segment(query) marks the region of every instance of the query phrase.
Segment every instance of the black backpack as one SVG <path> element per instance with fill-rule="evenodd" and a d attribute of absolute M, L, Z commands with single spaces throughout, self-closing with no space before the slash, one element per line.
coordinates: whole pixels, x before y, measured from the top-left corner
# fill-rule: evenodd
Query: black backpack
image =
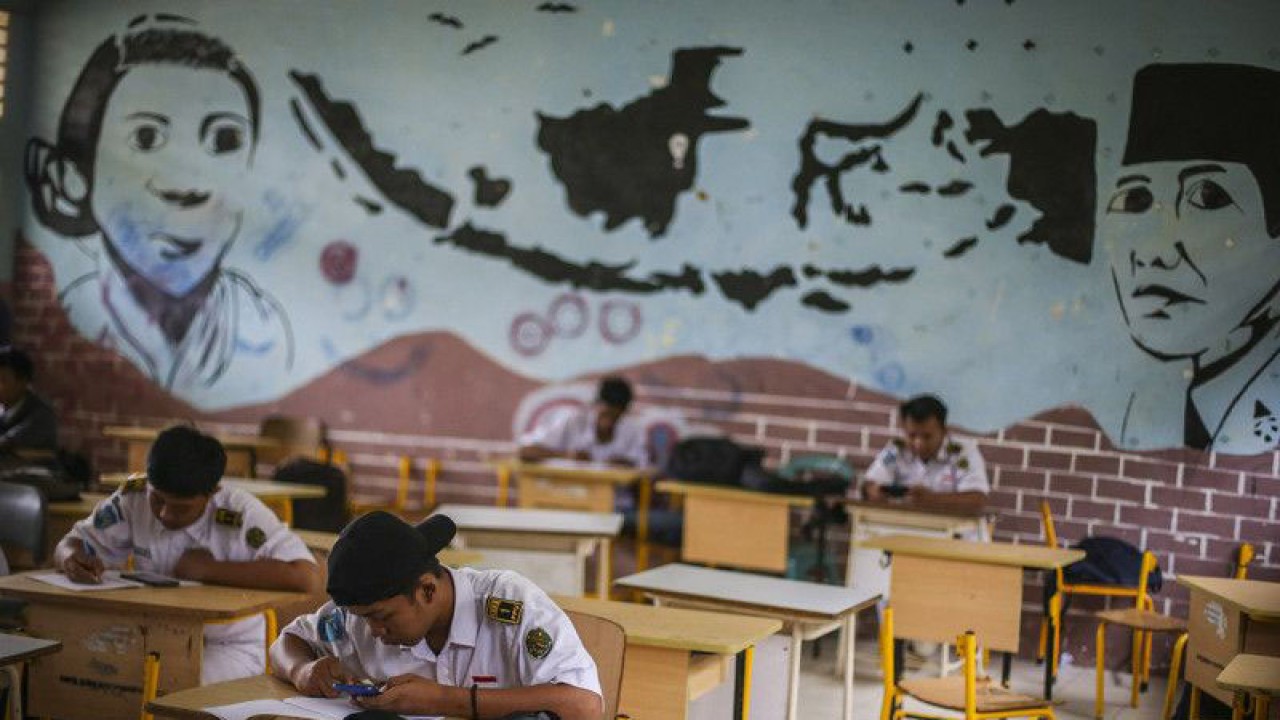
<path fill-rule="evenodd" d="M 719 437 L 689 437 L 679 441 L 672 450 L 663 471 L 664 477 L 698 483 L 733 486 L 741 486 L 744 469 L 748 467 L 760 467 L 766 452 L 760 448 L 744 447 L 727 438 Z"/>
<path fill-rule="evenodd" d="M 339 532 L 347 523 L 347 480 L 344 472 L 335 465 L 297 456 L 277 466 L 273 474 L 275 481 L 324 486 L 327 492 L 324 498 L 293 500 L 293 528 L 333 532 Z"/>
<path fill-rule="evenodd" d="M 1140 583 L 1143 552 L 1123 539 L 1103 536 L 1084 538 L 1072 547 L 1086 551 L 1086 558 L 1063 568 L 1063 580 L 1068 583 L 1096 584 L 1135 587 Z M 1161 571 L 1157 565 L 1148 578 L 1148 592 L 1158 592 L 1162 588 L 1163 580 Z M 1046 598 L 1056 593 L 1056 577 L 1051 573 L 1047 579 Z"/>

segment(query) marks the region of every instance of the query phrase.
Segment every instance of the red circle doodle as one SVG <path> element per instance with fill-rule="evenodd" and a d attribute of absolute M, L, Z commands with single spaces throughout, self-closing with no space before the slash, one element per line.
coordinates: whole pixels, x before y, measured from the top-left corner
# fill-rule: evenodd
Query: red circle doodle
<path fill-rule="evenodd" d="M 509 341 L 513 349 L 518 353 L 526 357 L 533 357 L 542 353 L 548 345 L 554 333 L 554 329 L 548 321 L 535 313 L 531 312 L 526 312 L 518 315 L 512 321 L 509 332 Z"/>
<path fill-rule="evenodd" d="M 550 305 L 547 315 L 556 335 L 565 338 L 575 338 L 581 336 L 589 324 L 589 308 L 586 300 L 581 295 L 566 293 L 557 297 Z"/>
<path fill-rule="evenodd" d="M 599 321 L 599 332 L 604 339 L 613 344 L 623 344 L 635 338 L 639 333 L 643 324 L 639 306 L 633 302 L 617 300 L 607 300 L 601 306 Z"/>
<path fill-rule="evenodd" d="M 329 282 L 336 285 L 344 285 L 352 280 L 356 271 L 358 256 L 358 252 L 354 245 L 344 240 L 337 240 L 327 244 L 323 249 L 319 260 L 322 273 Z"/>

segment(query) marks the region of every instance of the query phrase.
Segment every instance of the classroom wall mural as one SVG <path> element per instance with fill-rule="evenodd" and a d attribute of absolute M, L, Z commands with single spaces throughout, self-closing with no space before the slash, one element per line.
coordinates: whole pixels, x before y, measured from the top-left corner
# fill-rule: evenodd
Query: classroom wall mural
<path fill-rule="evenodd" d="M 1123 448 L 1191 447 L 1252 454 L 1280 444 L 1280 42 L 1269 36 L 1280 11 L 1272 2 L 944 2 L 940 0 L 563 2 L 90 2 L 43 2 L 37 28 L 37 96 L 24 170 L 31 203 L 24 231 L 54 267 L 61 301 L 78 332 L 117 351 L 171 394 L 207 410 L 273 400 L 399 336 L 447 330 L 518 373 L 553 382 L 669 357 L 769 357 L 810 366 L 898 396 L 933 390 L 948 398 L 958 423 L 978 431 L 999 428 L 1053 406 L 1083 405 Z"/>

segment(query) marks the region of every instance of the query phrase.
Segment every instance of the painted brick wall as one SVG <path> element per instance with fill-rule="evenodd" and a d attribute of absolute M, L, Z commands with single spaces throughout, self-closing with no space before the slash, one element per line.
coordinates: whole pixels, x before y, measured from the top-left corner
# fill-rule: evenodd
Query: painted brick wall
<path fill-rule="evenodd" d="M 994 487 L 990 503 L 998 511 L 997 538 L 1016 542 L 1043 543 L 1039 506 L 1046 499 L 1053 509 L 1059 537 L 1070 543 L 1092 534 L 1116 535 L 1156 552 L 1165 573 L 1223 575 L 1232 550 L 1243 540 L 1254 544 L 1259 555 L 1251 577 L 1280 581 L 1280 452 L 1252 457 L 1221 456 L 1189 451 L 1134 453 L 1115 450 L 1084 411 L 1068 408 L 1050 411 L 980 440 Z M 86 450 L 100 470 L 122 468 L 125 460 L 123 443 L 102 438 L 101 427 L 113 424 L 157 424 L 193 418 L 209 428 L 232 432 L 256 432 L 256 419 L 269 409 L 291 409 L 289 403 L 204 416 L 158 391 L 122 359 L 76 336 L 56 302 L 51 272 L 41 256 L 24 243 L 19 243 L 15 283 L 9 290 L 15 312 L 15 341 L 39 357 L 39 388 L 55 402 L 63 417 L 64 444 Z M 783 461 L 798 453 L 827 453 L 846 458 L 861 471 L 896 432 L 895 402 L 887 396 L 825 377 L 781 393 L 707 387 L 654 368 L 636 373 L 640 402 L 682 408 L 694 423 L 717 427 L 743 442 L 766 447 L 772 460 Z M 373 423 L 345 423 L 339 407 L 330 415 L 333 441 L 348 452 L 360 490 L 392 494 L 397 457 L 409 454 L 420 471 L 422 458 L 439 457 L 445 464 L 438 497 L 441 501 L 492 502 L 497 488 L 489 461 L 512 451 L 507 428 L 512 406 L 491 408 L 495 418 L 474 435 L 416 434 L 410 421 L 397 431 L 376 428 Z M 1083 599 L 1072 605 L 1065 650 L 1083 662 L 1091 658 L 1093 626 L 1086 615 L 1101 605 Z M 1030 653 L 1040 615 L 1040 578 L 1028 576 L 1023 651 Z M 1157 608 L 1176 614 L 1187 612 L 1187 593 L 1169 581 L 1158 596 Z M 720 366 L 720 374 L 746 373 L 750 360 Z M 843 558 L 847 544 L 842 537 L 833 551 Z"/>

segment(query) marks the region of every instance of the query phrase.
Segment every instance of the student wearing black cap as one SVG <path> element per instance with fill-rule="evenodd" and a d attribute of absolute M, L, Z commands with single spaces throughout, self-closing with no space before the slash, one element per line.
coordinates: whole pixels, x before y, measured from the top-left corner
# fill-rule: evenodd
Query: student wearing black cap
<path fill-rule="evenodd" d="M 226 454 L 219 441 L 190 427 L 176 426 L 160 432 L 148 453 L 147 478 L 132 480 L 97 505 L 91 516 L 78 522 L 60 542 L 55 552 L 55 567 L 77 582 L 98 583 L 106 566 L 121 567 L 132 554 L 135 569 L 205 583 L 250 588 L 312 592 L 319 588 L 320 574 L 311 551 L 262 502 L 244 490 L 219 487 L 226 463 Z M 261 674 L 265 663 L 262 641 L 266 629 L 261 615 L 235 623 L 210 625 L 205 628 L 201 683 L 205 684 Z"/>
<path fill-rule="evenodd" d="M 382 688 L 379 695 L 355 699 L 361 707 L 413 715 L 442 715 L 473 718 L 501 718 L 524 712 L 549 712 L 564 720 L 598 720 L 604 709 L 596 665 L 583 646 L 567 616 L 533 583 L 511 571 L 444 567 L 435 558 L 457 531 L 447 516 L 432 516 L 416 528 L 383 511 L 360 516 L 343 530 L 329 557 L 328 592 L 332 599 L 313 614 L 299 617 L 286 627 L 271 649 L 272 671 L 309 696 L 339 697 L 333 684 L 371 681 Z"/>
<path fill-rule="evenodd" d="M 1133 343 L 1159 362 L 1182 364 L 1187 381 L 1183 407 L 1182 442 L 1189 447 L 1239 454 L 1265 453 L 1280 445 L 1280 72 L 1267 68 L 1228 64 L 1157 64 L 1142 68 L 1135 76 L 1128 134 L 1123 161 L 1099 229 L 1109 254 L 1116 298 Z M 1167 410 L 1142 408 L 1141 398 L 1130 397 L 1120 433 L 1125 440 L 1153 445 L 1176 439 L 1150 437 L 1169 422 Z"/>

